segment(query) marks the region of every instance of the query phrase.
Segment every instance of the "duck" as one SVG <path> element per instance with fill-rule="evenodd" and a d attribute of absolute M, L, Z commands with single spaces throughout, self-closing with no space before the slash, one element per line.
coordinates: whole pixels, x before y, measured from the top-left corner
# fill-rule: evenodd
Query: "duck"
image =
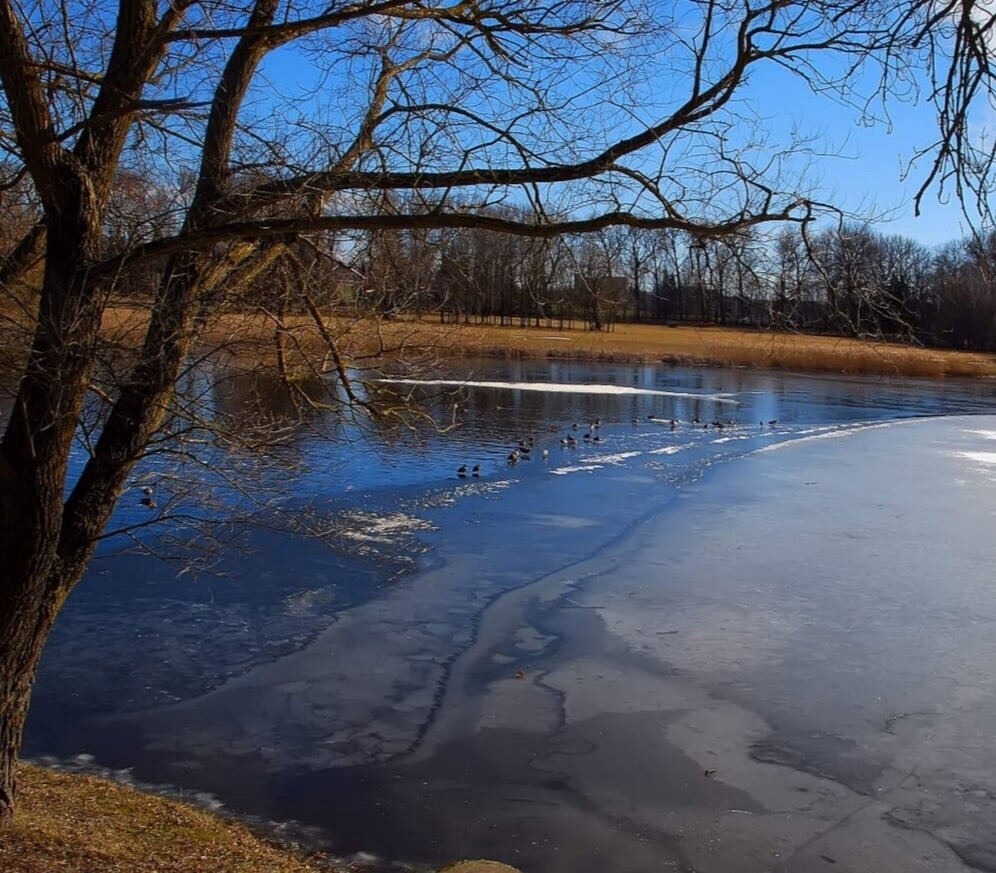
<path fill-rule="evenodd" d="M 150 496 L 144 496 L 140 501 L 141 505 L 149 509 L 156 509 L 157 505 L 156 501 Z"/>
<path fill-rule="evenodd" d="M 463 464 L 456 471 L 458 476 L 462 478 L 467 476 L 468 469 L 467 464 Z"/>
<path fill-rule="evenodd" d="M 142 493 L 147 496 L 151 496 L 154 492 L 154 487 L 150 485 L 146 485 L 141 488 Z"/>
<path fill-rule="evenodd" d="M 548 449 L 544 448 L 543 448 L 541 452 L 541 455 L 544 460 L 548 459 L 549 453 Z"/>
<path fill-rule="evenodd" d="M 515 451 L 513 451 L 508 455 L 507 460 L 509 464 L 516 464 L 519 460 L 519 454 Z"/>
<path fill-rule="evenodd" d="M 597 435 L 593 437 L 593 442 L 598 443 L 602 441 L 602 438 Z"/>
<path fill-rule="evenodd" d="M 472 475 L 476 477 L 480 476 L 481 469 L 480 464 L 475 464 L 472 469 Z"/>

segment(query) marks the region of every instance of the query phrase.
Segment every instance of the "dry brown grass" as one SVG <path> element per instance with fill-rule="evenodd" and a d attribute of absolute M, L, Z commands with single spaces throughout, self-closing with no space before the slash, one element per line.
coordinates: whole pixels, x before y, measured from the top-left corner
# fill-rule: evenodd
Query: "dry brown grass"
<path fill-rule="evenodd" d="M 449 335 L 449 341 L 469 353 L 703 364 L 789 369 L 793 370 L 937 377 L 945 376 L 996 377 L 996 355 L 927 349 L 877 341 L 711 327 L 624 324 L 608 332 L 558 331 L 540 328 L 467 327 Z"/>
<path fill-rule="evenodd" d="M 217 873 L 310 873 L 332 869 L 317 859 L 303 859 L 261 840 L 240 824 L 218 818 L 196 808 L 93 777 L 69 774 L 23 765 L 19 771 L 19 810 L 14 824 L 0 832 L 0 869 L 6 873 Z"/>
<path fill-rule="evenodd" d="M 22 764 L 19 769 L 19 803 L 15 824 L 0 831 L 0 872 L 5 873 L 317 873 L 345 872 L 353 867 L 340 868 L 321 855 L 305 857 L 265 842 L 238 823 L 218 817 L 188 805 L 94 777 L 65 773 Z M 488 861 L 462 861 L 443 868 L 449 873 L 519 873 L 514 868 Z"/>
<path fill-rule="evenodd" d="M 610 331 L 594 332 L 545 328 L 439 324 L 430 320 L 332 320 L 328 323 L 339 339 L 343 353 L 350 356 L 368 354 L 379 348 L 402 349 L 411 357 L 481 356 L 559 358 L 616 361 L 637 361 L 772 368 L 791 370 L 921 377 L 996 378 L 996 355 L 923 348 L 881 341 L 712 327 L 623 324 Z M 211 320 L 205 333 L 208 343 L 267 361 L 273 357 L 273 321 L 259 314 L 222 313 Z M 145 309 L 122 305 L 109 308 L 104 318 L 104 333 L 125 348 L 140 344 L 146 316 Z M 321 340 L 307 315 L 288 317 L 290 357 L 299 359 L 321 351 Z"/>

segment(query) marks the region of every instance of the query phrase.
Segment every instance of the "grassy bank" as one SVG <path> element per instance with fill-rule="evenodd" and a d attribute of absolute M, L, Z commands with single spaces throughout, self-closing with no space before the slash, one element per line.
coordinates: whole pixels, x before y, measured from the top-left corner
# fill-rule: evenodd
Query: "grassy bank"
<path fill-rule="evenodd" d="M 973 377 L 996 377 L 996 355 L 929 349 L 878 341 L 788 333 L 777 333 L 714 327 L 623 324 L 608 332 L 559 331 L 537 328 L 486 327 L 436 328 L 447 332 L 452 345 L 465 353 L 627 361 L 638 361 L 740 366 L 822 372 L 856 373 L 926 377 L 958 376 Z"/>
<path fill-rule="evenodd" d="M 521 357 L 753 367 L 802 371 L 920 377 L 996 378 L 996 355 L 922 348 L 882 341 L 713 327 L 622 324 L 601 332 L 547 328 L 441 324 L 431 319 L 378 320 L 332 318 L 326 324 L 346 358 L 385 352 L 429 367 L 440 358 L 467 356 Z M 275 361 L 274 322 L 263 314 L 222 313 L 214 315 L 205 327 L 205 340 L 236 355 L 271 362 Z M 286 318 L 283 342 L 290 367 L 307 370 L 322 359 L 324 346 L 314 323 L 306 314 Z M 142 342 L 147 313 L 143 307 L 119 305 L 109 308 L 104 318 L 104 335 L 123 350 L 136 348 Z M 16 377 L 27 335 L 15 336 L 8 320 L 0 360 L 0 371 Z"/>
<path fill-rule="evenodd" d="M 396 349 L 403 346 L 407 354 L 423 359 L 472 355 L 737 366 L 823 372 L 921 377 L 949 377 L 996 378 L 996 355 L 923 348 L 887 342 L 790 333 L 779 333 L 715 327 L 622 324 L 609 331 L 558 330 L 546 328 L 439 324 L 431 320 L 339 321 L 329 320 L 346 355 L 367 355 L 381 348 Z M 263 317 L 227 313 L 214 318 L 206 332 L 211 342 L 232 347 L 272 349 L 273 323 Z M 319 341 L 313 324 L 306 316 L 289 317 L 287 343 L 292 352 L 315 348 Z M 107 325 L 122 334 L 134 336 L 144 319 L 139 311 L 119 307 L 108 312 Z"/>
<path fill-rule="evenodd" d="M 0 832 L 0 869 L 8 873 L 78 873 L 135 873 L 142 870 L 163 873 L 258 873 L 312 873 L 334 869 L 320 858 L 301 858 L 261 840 L 240 824 L 224 820 L 196 808 L 101 779 L 22 765 L 19 774 L 19 809 L 14 825 Z"/>
<path fill-rule="evenodd" d="M 194 807 L 98 778 L 22 765 L 19 771 L 19 803 L 16 823 L 0 832 L 0 871 L 7 873 L 319 873 L 348 873 L 350 867 L 337 865 L 320 855 L 305 856 L 270 844 L 237 822 L 221 818 Z M 444 869 L 453 873 L 517 873 L 511 868 L 487 861 L 460 862 Z"/>

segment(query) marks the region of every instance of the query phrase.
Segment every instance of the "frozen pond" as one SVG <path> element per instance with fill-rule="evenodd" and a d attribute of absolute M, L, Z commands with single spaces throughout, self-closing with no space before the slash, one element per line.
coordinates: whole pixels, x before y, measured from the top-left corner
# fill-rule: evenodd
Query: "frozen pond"
<path fill-rule="evenodd" d="M 218 561 L 218 576 L 175 577 L 175 568 L 145 555 L 98 559 L 61 618 L 45 656 L 29 724 L 26 752 L 130 769 L 136 779 L 210 793 L 235 811 L 275 820 L 295 820 L 339 854 L 362 852 L 419 866 L 460 857 L 492 856 L 532 871 L 996 870 L 996 762 L 987 737 L 995 718 L 996 594 L 992 587 L 996 497 L 996 385 L 814 377 L 738 371 L 541 362 L 483 362 L 416 388 L 442 418 L 455 401 L 462 426 L 448 433 L 344 443 L 301 434 L 302 470 L 287 480 L 288 498 L 322 508 L 338 526 L 335 550 L 275 531 L 256 530 Z M 508 465 L 508 452 L 531 436 L 531 459 Z M 480 477 L 457 478 L 459 465 L 481 464 Z"/>

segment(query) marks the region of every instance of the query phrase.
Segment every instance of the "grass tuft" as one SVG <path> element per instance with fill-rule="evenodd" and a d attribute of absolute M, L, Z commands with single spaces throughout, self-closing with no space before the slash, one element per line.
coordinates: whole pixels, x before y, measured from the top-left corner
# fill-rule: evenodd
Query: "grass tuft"
<path fill-rule="evenodd" d="M 14 823 L 0 831 L 0 869 L 6 873 L 214 873 L 310 873 L 333 870 L 320 857 L 304 858 L 273 845 L 252 834 L 246 827 L 179 802 L 145 794 L 128 787 L 93 777 L 21 765 L 19 771 L 18 811 Z"/>
<path fill-rule="evenodd" d="M 239 823 L 180 802 L 95 777 L 20 764 L 18 771 L 18 808 L 14 823 L 0 830 L 0 872 L 5 873 L 346 873 L 368 868 L 364 863 L 336 862 L 321 853 L 306 855 L 267 842 Z M 516 869 L 491 861 L 462 861 L 445 867 L 453 873 L 519 873 Z"/>

